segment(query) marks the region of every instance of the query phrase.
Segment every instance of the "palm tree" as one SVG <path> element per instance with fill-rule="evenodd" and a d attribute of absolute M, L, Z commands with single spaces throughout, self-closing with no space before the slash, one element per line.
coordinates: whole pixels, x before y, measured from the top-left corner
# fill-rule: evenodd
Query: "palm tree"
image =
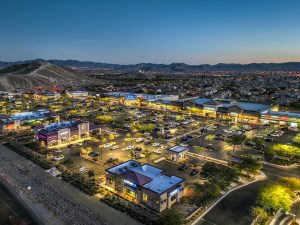
<path fill-rule="evenodd" d="M 89 178 L 89 180 L 93 177 L 95 177 L 95 172 L 93 170 L 89 170 L 87 174 Z"/>

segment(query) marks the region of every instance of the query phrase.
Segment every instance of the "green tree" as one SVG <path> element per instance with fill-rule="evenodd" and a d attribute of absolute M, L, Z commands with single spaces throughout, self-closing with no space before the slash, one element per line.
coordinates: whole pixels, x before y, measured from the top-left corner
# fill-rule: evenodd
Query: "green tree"
<path fill-rule="evenodd" d="M 206 136 L 205 139 L 205 140 L 209 142 L 210 145 L 211 143 L 215 138 L 217 136 L 210 134 Z"/>
<path fill-rule="evenodd" d="M 93 177 L 95 177 L 95 172 L 93 170 L 89 170 L 87 173 L 87 174 L 89 178 L 89 180 Z"/>
<path fill-rule="evenodd" d="M 287 160 L 292 162 L 295 157 L 300 157 L 300 148 L 294 145 L 286 144 L 275 144 L 266 149 L 267 154 L 271 155 L 274 157 L 278 156 L 283 157 Z"/>
<path fill-rule="evenodd" d="M 231 137 L 227 140 L 227 143 L 233 146 L 233 151 L 235 151 L 235 147 L 238 145 L 242 145 L 244 141 L 246 138 L 246 136 L 244 135 L 235 135 Z"/>
<path fill-rule="evenodd" d="M 300 133 L 299 133 L 293 138 L 293 142 L 297 143 L 295 144 L 300 144 Z"/>
<path fill-rule="evenodd" d="M 257 222 L 264 221 L 268 219 L 268 213 L 263 209 L 259 207 L 253 207 L 251 211 L 251 213 L 255 218 L 256 216 L 255 222 Z"/>
<path fill-rule="evenodd" d="M 245 170 L 247 173 L 251 173 L 255 176 L 258 170 L 260 170 L 262 167 L 262 165 L 258 160 L 251 157 L 241 157 L 242 161 L 242 162 L 238 164 L 238 166 L 241 170 Z"/>
<path fill-rule="evenodd" d="M 182 223 L 182 218 L 179 212 L 173 209 L 165 209 L 167 210 L 163 211 L 160 217 L 157 222 L 157 225 L 181 225 Z"/>
<path fill-rule="evenodd" d="M 283 177 L 285 178 L 281 178 L 279 182 L 281 185 L 291 190 L 292 191 L 296 191 L 300 190 L 300 179 L 292 177 Z"/>
<path fill-rule="evenodd" d="M 204 151 L 204 147 L 200 146 L 193 146 L 194 151 L 197 153 L 202 153 Z"/>
<path fill-rule="evenodd" d="M 258 195 L 258 203 L 262 208 L 268 212 L 274 212 L 280 209 L 281 208 L 285 210 L 285 211 L 289 211 L 291 207 L 293 202 L 292 197 L 289 192 L 288 189 L 282 186 L 277 184 L 273 184 L 265 187 L 261 189 Z"/>

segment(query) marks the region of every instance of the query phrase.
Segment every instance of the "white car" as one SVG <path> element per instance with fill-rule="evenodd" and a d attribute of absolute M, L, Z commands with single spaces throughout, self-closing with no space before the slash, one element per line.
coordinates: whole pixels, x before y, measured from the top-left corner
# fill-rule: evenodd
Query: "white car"
<path fill-rule="evenodd" d="M 157 149 L 154 149 L 153 152 L 157 154 L 161 154 L 161 150 Z"/>
<path fill-rule="evenodd" d="M 153 147 L 157 147 L 161 144 L 157 142 L 156 142 L 152 144 Z"/>
<path fill-rule="evenodd" d="M 111 147 L 111 150 L 114 150 L 119 149 L 119 146 L 117 145 L 115 145 Z"/>
<path fill-rule="evenodd" d="M 63 159 L 64 159 L 64 155 L 59 155 L 53 158 L 54 161 L 59 161 Z"/>
<path fill-rule="evenodd" d="M 145 132 L 144 135 L 146 136 L 150 136 L 151 134 L 149 132 Z"/>
<path fill-rule="evenodd" d="M 227 133 L 231 134 L 233 132 L 230 130 L 225 129 L 223 130 L 226 134 Z"/>
<path fill-rule="evenodd" d="M 133 150 L 134 148 L 134 146 L 130 145 L 128 146 L 124 149 L 128 151 L 129 150 Z"/>
<path fill-rule="evenodd" d="M 111 143 L 107 143 L 106 145 L 105 143 L 103 147 L 105 148 L 109 148 L 113 146 L 113 144 Z"/>
<path fill-rule="evenodd" d="M 136 143 L 139 143 L 144 141 L 144 138 L 137 138 L 136 141 Z"/>
<path fill-rule="evenodd" d="M 83 173 L 85 170 L 85 168 L 82 164 L 79 169 L 79 172 Z"/>

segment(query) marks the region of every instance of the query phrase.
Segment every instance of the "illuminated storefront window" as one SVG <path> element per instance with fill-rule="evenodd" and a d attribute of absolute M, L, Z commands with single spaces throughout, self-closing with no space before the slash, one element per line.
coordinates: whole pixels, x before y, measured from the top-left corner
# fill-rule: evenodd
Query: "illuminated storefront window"
<path fill-rule="evenodd" d="M 143 193 L 143 194 L 142 198 L 143 196 L 143 201 L 146 202 L 148 201 L 148 195 Z"/>

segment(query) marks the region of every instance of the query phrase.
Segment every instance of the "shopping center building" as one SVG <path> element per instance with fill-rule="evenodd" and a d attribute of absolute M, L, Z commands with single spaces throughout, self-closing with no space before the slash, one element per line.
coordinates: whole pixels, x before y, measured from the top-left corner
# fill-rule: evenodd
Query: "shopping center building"
<path fill-rule="evenodd" d="M 78 120 L 74 121 L 69 121 L 57 123 L 53 123 L 49 125 L 35 128 L 35 140 L 42 145 L 47 147 L 56 146 L 60 144 L 65 144 L 80 140 L 84 140 L 85 138 L 89 137 L 90 130 L 89 126 L 89 122 Z"/>
<path fill-rule="evenodd" d="M 16 113 L 11 115 L 7 115 L 1 114 L 0 117 L 0 132 L 12 131 L 15 130 L 20 129 L 21 126 L 27 123 L 29 124 L 33 123 L 37 121 L 45 122 L 46 121 L 51 122 L 59 121 L 59 115 L 55 113 L 48 110 L 42 109 L 41 109 L 34 112 L 28 112 Z"/>
<path fill-rule="evenodd" d="M 106 185 L 114 189 L 118 193 L 124 197 L 136 203 L 144 205 L 157 212 L 161 212 L 170 207 L 177 202 L 179 202 L 183 195 L 184 184 L 185 180 L 176 176 L 168 176 L 164 175 L 164 170 L 148 164 L 141 165 L 138 161 L 130 160 L 123 163 L 112 167 L 106 170 Z"/>
<path fill-rule="evenodd" d="M 263 112 L 262 113 L 260 121 L 264 124 L 275 124 L 292 128 L 299 128 L 300 126 L 300 113 L 296 113 L 280 111 L 275 111 L 267 110 Z"/>

